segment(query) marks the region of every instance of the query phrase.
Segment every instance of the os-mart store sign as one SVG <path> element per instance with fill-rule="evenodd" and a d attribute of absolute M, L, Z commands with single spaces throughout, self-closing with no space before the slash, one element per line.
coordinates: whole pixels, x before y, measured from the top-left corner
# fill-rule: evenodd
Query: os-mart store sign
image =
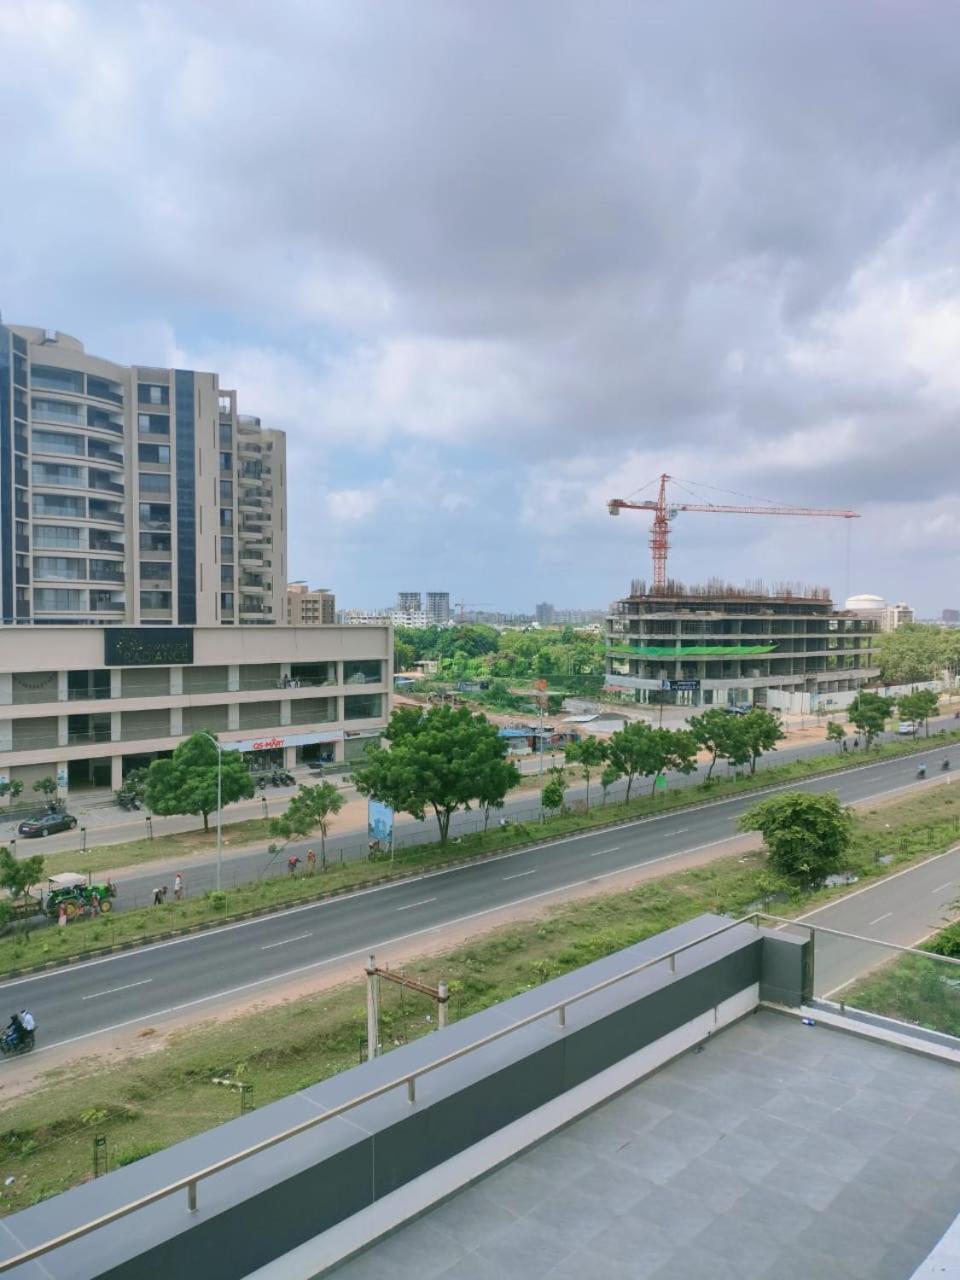
<path fill-rule="evenodd" d="M 306 733 L 230 742 L 224 742 L 222 745 L 225 750 L 235 750 L 243 752 L 271 750 L 329 742 L 341 741 L 344 737 L 344 731 L 333 731 Z"/>

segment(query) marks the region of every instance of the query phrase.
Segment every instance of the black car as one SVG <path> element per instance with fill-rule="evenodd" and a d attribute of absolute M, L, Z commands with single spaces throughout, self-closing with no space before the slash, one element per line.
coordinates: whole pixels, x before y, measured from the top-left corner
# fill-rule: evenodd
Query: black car
<path fill-rule="evenodd" d="M 78 824 L 77 818 L 67 813 L 45 813 L 37 817 L 26 819 L 18 825 L 18 834 L 28 838 L 45 836 L 52 833 L 75 829 Z"/>

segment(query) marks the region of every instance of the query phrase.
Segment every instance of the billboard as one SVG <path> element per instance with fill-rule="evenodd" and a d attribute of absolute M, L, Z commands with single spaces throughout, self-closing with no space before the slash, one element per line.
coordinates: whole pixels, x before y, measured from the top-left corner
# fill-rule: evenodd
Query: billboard
<path fill-rule="evenodd" d="M 394 811 L 389 805 L 369 798 L 368 803 L 368 838 L 371 843 L 375 842 L 382 846 L 392 845 L 393 835 Z"/>

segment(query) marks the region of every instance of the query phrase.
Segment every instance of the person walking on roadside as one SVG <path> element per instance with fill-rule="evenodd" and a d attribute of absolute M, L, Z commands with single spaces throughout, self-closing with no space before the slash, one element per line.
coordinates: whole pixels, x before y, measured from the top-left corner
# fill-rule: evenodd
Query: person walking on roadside
<path fill-rule="evenodd" d="M 316 865 L 316 854 L 312 848 L 307 851 L 306 859 L 309 875 L 313 875 L 315 873 Z"/>
<path fill-rule="evenodd" d="M 91 894 L 90 901 L 92 917 L 97 917 L 100 912 L 100 895 L 94 890 Z"/>
<path fill-rule="evenodd" d="M 174 889 L 175 898 L 178 902 L 182 901 L 184 893 L 184 887 L 182 874 L 178 871 L 175 876 Z"/>
<path fill-rule="evenodd" d="M 291 854 L 288 859 L 288 873 L 291 877 L 295 875 L 301 860 L 296 854 Z"/>
<path fill-rule="evenodd" d="M 65 928 L 67 923 L 67 916 L 65 904 L 62 901 L 59 906 L 58 917 L 58 928 Z"/>

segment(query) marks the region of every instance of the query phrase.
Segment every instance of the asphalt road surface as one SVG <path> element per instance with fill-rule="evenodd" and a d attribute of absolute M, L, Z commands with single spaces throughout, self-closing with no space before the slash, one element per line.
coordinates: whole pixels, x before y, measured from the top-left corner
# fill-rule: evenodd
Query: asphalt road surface
<path fill-rule="evenodd" d="M 76 1041 L 100 1031 L 141 1024 L 225 997 L 258 991 L 268 985 L 407 940 L 446 925 L 476 919 L 507 905 L 530 903 L 558 889 L 593 882 L 637 866 L 660 861 L 725 840 L 735 833 L 737 816 L 757 798 L 749 796 L 637 821 L 616 829 L 575 836 L 456 868 L 423 876 L 130 952 L 0 984 L 0 1008 L 5 997 L 9 1011 L 27 1005 L 39 1020 L 41 1048 Z M 909 910 L 907 932 L 945 909 L 956 895 L 956 863 L 950 861 L 939 876 L 939 892 L 906 874 L 869 892 L 888 894 L 872 912 L 871 936 L 889 937 L 891 925 Z M 807 791 L 836 791 L 845 803 L 888 794 L 916 782 L 916 763 L 902 760 L 874 764 L 840 775 L 802 784 Z M 863 910 L 866 892 L 832 909 L 843 919 Z M 944 749 L 928 755 L 931 772 L 937 768 Z"/>

